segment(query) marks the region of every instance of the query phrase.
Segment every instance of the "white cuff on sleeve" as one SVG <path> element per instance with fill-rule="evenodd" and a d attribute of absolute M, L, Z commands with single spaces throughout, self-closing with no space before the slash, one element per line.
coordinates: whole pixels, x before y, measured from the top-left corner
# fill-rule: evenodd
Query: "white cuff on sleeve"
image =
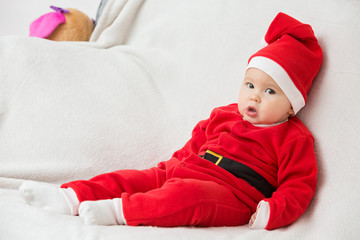
<path fill-rule="evenodd" d="M 257 208 L 257 214 L 254 222 L 252 226 L 248 226 L 252 229 L 265 229 L 268 223 L 270 215 L 270 207 L 268 202 L 261 200 L 263 201 L 260 201 Z"/>

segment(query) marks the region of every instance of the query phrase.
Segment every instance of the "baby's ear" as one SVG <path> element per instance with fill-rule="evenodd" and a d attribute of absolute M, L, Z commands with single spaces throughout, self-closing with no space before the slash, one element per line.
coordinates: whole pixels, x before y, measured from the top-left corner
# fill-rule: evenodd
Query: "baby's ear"
<path fill-rule="evenodd" d="M 291 108 L 288 113 L 289 113 L 290 116 L 294 116 L 295 114 L 295 113 L 292 107 Z"/>

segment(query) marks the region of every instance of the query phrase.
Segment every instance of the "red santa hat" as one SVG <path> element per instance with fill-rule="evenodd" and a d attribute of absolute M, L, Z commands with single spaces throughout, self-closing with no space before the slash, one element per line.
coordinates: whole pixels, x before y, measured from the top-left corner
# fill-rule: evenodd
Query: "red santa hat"
<path fill-rule="evenodd" d="M 323 56 L 321 48 L 310 25 L 304 24 L 293 18 L 283 13 L 279 13 L 272 22 L 266 34 L 264 39 L 267 45 L 250 57 L 247 68 L 256 68 L 263 71 L 273 78 L 289 99 L 295 114 L 304 106 L 307 100 L 307 96 L 313 81 L 318 73 L 322 63 Z"/>

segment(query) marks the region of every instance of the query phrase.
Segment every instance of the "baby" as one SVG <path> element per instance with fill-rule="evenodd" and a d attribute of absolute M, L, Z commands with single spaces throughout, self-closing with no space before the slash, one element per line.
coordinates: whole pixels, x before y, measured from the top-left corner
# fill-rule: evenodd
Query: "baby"
<path fill-rule="evenodd" d="M 321 49 L 311 27 L 283 13 L 279 13 L 272 22 L 265 36 L 266 46 L 250 57 L 237 103 L 214 109 L 208 119 L 199 122 L 194 129 L 190 140 L 167 161 L 159 163 L 157 167 L 144 170 L 123 170 L 102 174 L 89 180 L 81 180 L 63 184 L 60 188 L 41 183 L 25 181 L 20 188 L 20 193 L 28 204 L 62 214 L 79 215 L 86 224 L 105 225 L 126 224 L 132 226 L 140 225 L 170 227 L 179 226 L 236 226 L 248 223 L 251 229 L 275 229 L 291 224 L 303 214 L 313 198 L 317 182 L 317 167 L 314 149 L 314 140 L 310 132 L 295 115 L 305 105 L 308 91 L 320 68 L 323 56 Z"/>

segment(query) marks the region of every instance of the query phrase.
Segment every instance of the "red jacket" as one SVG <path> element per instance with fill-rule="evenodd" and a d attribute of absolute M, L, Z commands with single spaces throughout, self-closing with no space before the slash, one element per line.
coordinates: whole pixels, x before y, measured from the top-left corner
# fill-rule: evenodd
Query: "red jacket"
<path fill-rule="evenodd" d="M 209 119 L 200 121 L 194 129 L 191 138 L 183 148 L 174 153 L 173 158 L 179 159 L 184 159 L 194 154 L 199 155 L 204 155 L 205 151 L 209 149 L 228 158 L 241 162 L 254 170 L 261 175 L 273 186 L 277 189 L 273 194 L 271 198 L 265 198 L 261 193 L 262 199 L 259 198 L 259 193 L 256 189 L 243 185 L 247 182 L 232 187 L 243 192 L 246 188 L 249 196 L 257 202 L 264 200 L 268 202 L 270 206 L 270 217 L 266 229 L 273 229 L 285 226 L 290 224 L 303 214 L 311 201 L 314 194 L 317 182 L 317 168 L 314 147 L 314 140 L 312 135 L 302 122 L 296 117 L 292 117 L 287 121 L 281 124 L 270 127 L 258 127 L 244 121 L 237 108 L 237 104 L 232 104 L 227 106 L 217 108 L 213 110 Z M 235 193 L 243 202 L 243 195 Z"/>

